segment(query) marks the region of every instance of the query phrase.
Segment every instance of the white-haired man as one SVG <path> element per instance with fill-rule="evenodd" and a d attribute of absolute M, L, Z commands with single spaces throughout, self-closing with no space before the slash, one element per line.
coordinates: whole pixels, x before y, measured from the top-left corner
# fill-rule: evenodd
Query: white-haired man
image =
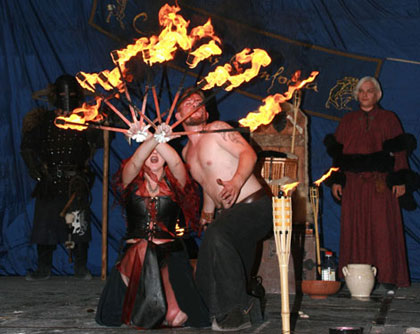
<path fill-rule="evenodd" d="M 379 83 L 374 77 L 363 77 L 354 89 L 354 95 L 360 106 L 359 110 L 347 113 L 342 119 L 334 135 L 325 141 L 329 154 L 334 158 L 334 165 L 340 167 L 340 173 L 335 175 L 332 184 L 332 195 L 341 202 L 341 227 L 339 265 L 339 274 L 342 267 L 350 263 L 364 263 L 373 265 L 378 269 L 377 278 L 378 282 L 383 283 L 388 290 L 396 286 L 405 287 L 409 285 L 409 279 L 404 236 L 399 200 L 406 193 L 405 176 L 409 172 L 406 152 L 407 148 L 403 144 L 405 136 L 398 118 L 393 112 L 382 109 L 378 104 L 383 94 Z"/>

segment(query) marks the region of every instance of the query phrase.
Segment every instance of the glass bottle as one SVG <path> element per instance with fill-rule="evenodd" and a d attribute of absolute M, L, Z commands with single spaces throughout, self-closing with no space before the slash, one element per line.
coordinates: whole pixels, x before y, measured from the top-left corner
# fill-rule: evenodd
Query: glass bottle
<path fill-rule="evenodd" d="M 325 252 L 324 261 L 322 267 L 321 276 L 322 280 L 329 281 L 335 281 L 336 279 L 336 267 L 335 262 L 333 258 L 333 254 L 330 250 Z"/>

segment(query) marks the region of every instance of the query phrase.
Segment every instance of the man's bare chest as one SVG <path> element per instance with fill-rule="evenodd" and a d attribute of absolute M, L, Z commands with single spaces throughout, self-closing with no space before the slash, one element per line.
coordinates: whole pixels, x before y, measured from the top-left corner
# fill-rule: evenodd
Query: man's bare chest
<path fill-rule="evenodd" d="M 217 160 L 217 147 L 211 141 L 205 140 L 195 144 L 197 145 L 187 147 L 185 158 L 190 168 L 191 175 L 197 180 L 205 178 L 206 174 L 215 167 L 215 163 Z"/>

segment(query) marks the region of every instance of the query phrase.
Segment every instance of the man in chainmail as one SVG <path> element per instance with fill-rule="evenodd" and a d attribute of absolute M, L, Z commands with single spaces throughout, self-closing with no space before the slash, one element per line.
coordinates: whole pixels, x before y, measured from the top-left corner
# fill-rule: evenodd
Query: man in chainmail
<path fill-rule="evenodd" d="M 41 280 L 48 279 L 51 274 L 53 252 L 58 244 L 63 243 L 73 252 L 75 277 L 86 279 L 91 279 L 91 275 L 86 266 L 89 242 L 91 238 L 91 234 L 89 221 L 90 191 L 92 183 L 92 175 L 88 164 L 100 142 L 100 131 L 96 130 L 79 131 L 59 128 L 53 123 L 57 116 L 68 116 L 72 110 L 80 106 L 83 99 L 83 93 L 74 76 L 65 74 L 57 78 L 54 84 L 50 86 L 49 100 L 55 107 L 54 111 L 41 108 L 30 111 L 23 120 L 21 150 L 21 154 L 31 177 L 38 181 L 32 195 L 36 198 L 31 242 L 37 244 L 38 260 L 37 270 L 26 275 L 26 280 Z"/>

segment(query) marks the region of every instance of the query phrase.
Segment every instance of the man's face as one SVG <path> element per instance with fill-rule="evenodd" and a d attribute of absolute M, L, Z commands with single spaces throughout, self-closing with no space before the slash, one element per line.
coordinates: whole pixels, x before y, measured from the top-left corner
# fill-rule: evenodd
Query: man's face
<path fill-rule="evenodd" d="M 358 99 L 361 109 L 365 111 L 370 111 L 378 101 L 378 93 L 377 89 L 371 81 L 365 81 L 360 87 L 357 94 L 358 94 Z"/>
<path fill-rule="evenodd" d="M 178 110 L 176 117 L 178 120 L 186 116 L 194 110 L 196 111 L 186 119 L 185 118 L 184 124 L 187 125 L 192 126 L 204 124 L 206 123 L 208 116 L 207 112 L 204 105 L 198 107 L 203 101 L 202 97 L 198 93 L 193 93 L 193 94 L 184 99 L 184 101 L 179 105 Z"/>

